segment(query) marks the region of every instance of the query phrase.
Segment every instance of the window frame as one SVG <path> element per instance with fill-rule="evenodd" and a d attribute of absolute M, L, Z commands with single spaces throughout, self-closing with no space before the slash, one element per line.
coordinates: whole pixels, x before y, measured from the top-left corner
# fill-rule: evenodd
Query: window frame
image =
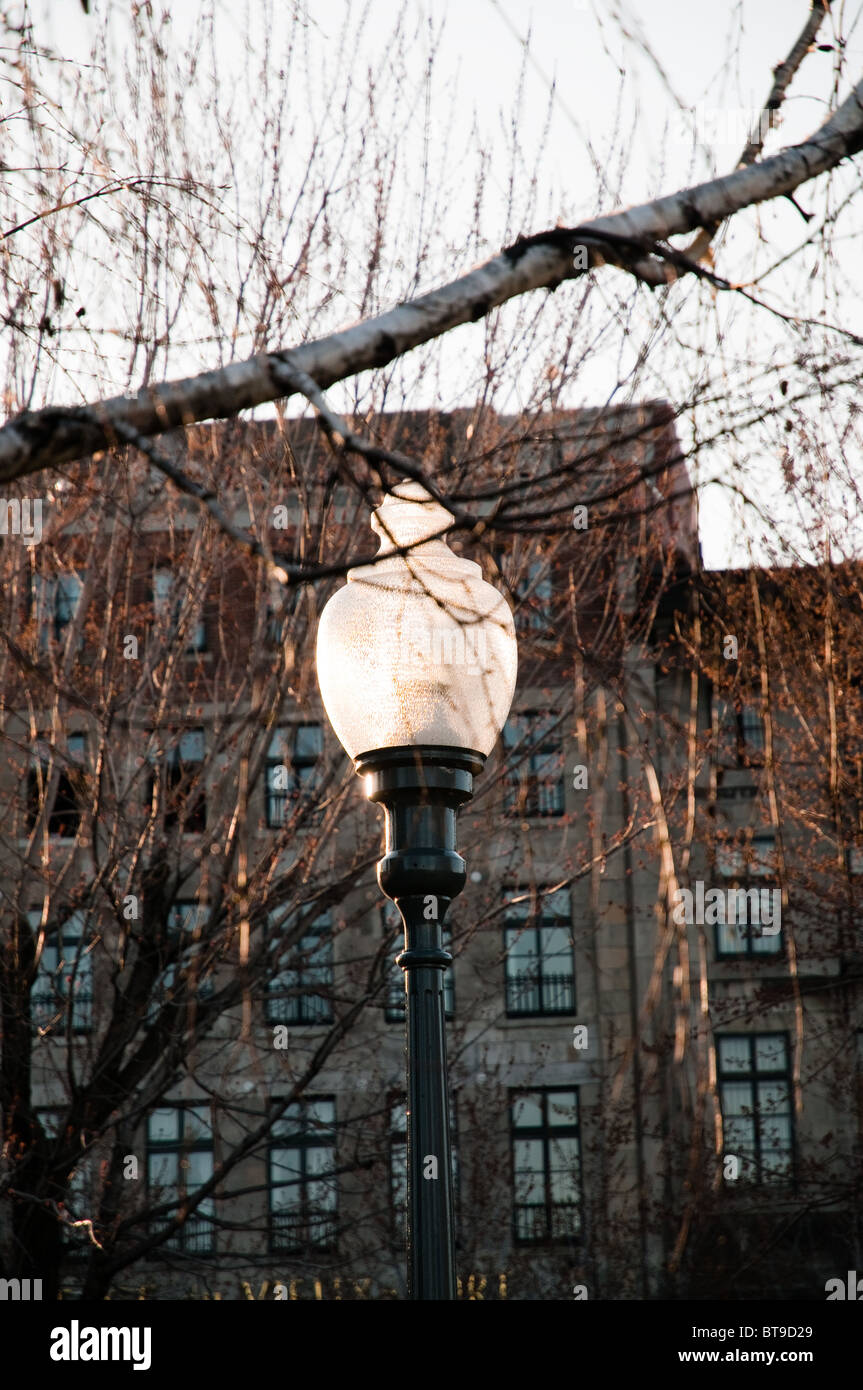
<path fill-rule="evenodd" d="M 724 1179 L 726 1186 L 744 1183 L 747 1188 L 762 1187 L 794 1186 L 796 1181 L 796 1138 L 794 1120 L 794 1105 L 789 1034 L 786 1029 L 760 1033 L 718 1033 L 715 1038 L 715 1058 L 717 1089 L 723 1128 L 723 1158 L 731 1156 L 741 1158 L 727 1142 L 727 1120 L 737 1118 L 751 1119 L 753 1128 L 753 1175 L 745 1176 L 741 1173 L 735 1180 Z M 762 1120 L 758 1094 L 759 1084 L 765 1085 L 784 1083 L 787 1089 L 787 1110 L 780 1113 L 788 1122 L 788 1171 L 765 1178 L 763 1171 Z M 724 1089 L 726 1084 L 749 1084 L 755 1104 L 749 1115 L 727 1116 Z M 749 1070 L 745 1072 L 728 1070 L 722 1063 L 722 1043 L 729 1040 L 740 1041 L 745 1039 L 748 1045 Z M 757 1070 L 757 1043 L 777 1039 L 782 1039 L 785 1066 L 769 1070 Z"/>
<path fill-rule="evenodd" d="M 504 725 L 501 735 L 503 752 L 503 810 L 505 816 L 522 819 L 553 820 L 566 815 L 565 748 L 561 716 L 553 710 L 524 709 L 511 712 Z M 536 765 L 536 759 L 555 759 L 559 765 L 559 775 L 548 785 Z M 540 730 L 534 737 L 532 729 Z M 511 738 L 509 730 L 516 736 Z"/>
<path fill-rule="evenodd" d="M 184 602 L 184 593 L 178 590 L 178 576 L 172 566 L 157 562 L 153 567 L 151 576 L 150 599 L 156 623 L 164 623 L 169 642 L 178 631 Z M 184 647 L 184 655 L 195 655 L 209 651 L 209 630 L 202 600 L 197 606 L 198 610 L 193 615 L 187 642 Z M 164 576 L 168 578 L 167 591 L 159 594 L 159 579 Z"/>
<path fill-rule="evenodd" d="M 522 1247 L 545 1245 L 572 1244 L 584 1238 L 584 1180 L 580 1086 L 514 1086 L 508 1089 L 512 1197 L 512 1233 L 514 1245 Z M 550 1144 L 555 1137 L 575 1140 L 577 1152 L 576 1201 L 562 1203 L 553 1201 L 552 1178 L 555 1171 L 550 1163 Z M 520 1138 L 528 1142 L 540 1142 L 542 1146 L 543 1201 L 531 1203 L 518 1202 L 518 1171 L 516 1164 L 516 1142 Z M 540 1126 L 516 1125 L 516 1106 L 520 1097 L 541 1096 L 542 1122 Z M 549 1119 L 549 1099 L 557 1094 L 573 1098 L 574 1124 L 552 1125 Z M 519 1233 L 519 1212 L 519 1211 L 544 1210 L 544 1232 L 540 1235 L 527 1236 Z M 555 1211 L 562 1212 L 570 1211 L 576 1214 L 575 1228 L 566 1232 L 556 1231 Z"/>
<path fill-rule="evenodd" d="M 716 715 L 716 744 L 715 757 L 717 766 L 727 769 L 742 769 L 762 766 L 765 758 L 766 732 L 763 706 L 760 697 L 728 697 L 714 690 L 713 699 Z M 759 736 L 753 739 L 747 731 L 747 723 L 751 726 L 757 722 Z M 747 714 L 755 717 L 747 720 Z"/>
<path fill-rule="evenodd" d="M 268 744 L 264 772 L 264 815 L 267 829 L 279 830 L 289 823 L 294 809 L 320 784 L 323 770 L 324 744 L 324 731 L 321 721 L 306 720 L 275 726 Z M 317 730 L 319 749 L 313 754 L 297 753 L 300 732 L 304 730 Z M 281 769 L 285 770 L 289 784 L 284 790 L 271 787 L 272 773 Z M 287 745 L 289 737 L 290 758 L 273 756 L 272 748 L 280 737 Z M 314 805 L 310 810 L 310 820 L 320 819 L 321 809 Z M 273 808 L 275 801 L 282 805 L 282 817 L 278 818 Z M 305 769 L 311 769 L 312 775 L 305 781 L 301 774 Z"/>
<path fill-rule="evenodd" d="M 515 591 L 517 602 L 515 614 L 516 620 L 525 635 L 553 631 L 554 575 L 552 561 L 540 558 L 534 558 L 528 562 L 526 575 L 522 584 L 518 585 Z"/>
<path fill-rule="evenodd" d="M 69 914 L 62 924 L 46 930 L 46 936 L 39 963 L 30 988 L 30 1016 L 32 1026 L 38 1030 L 50 1023 L 50 1017 L 41 1026 L 36 1012 L 41 1001 L 53 1000 L 62 1005 L 62 1029 L 52 1024 L 47 1035 L 60 1038 L 66 1031 L 69 994 L 62 986 L 64 978 L 67 984 L 73 979 L 76 995 L 72 1000 L 71 1029 L 73 1036 L 86 1036 L 93 1029 L 93 1008 L 95 997 L 92 949 L 86 938 L 87 914 L 80 910 Z M 65 975 L 49 988 L 38 988 L 41 981 L 55 980 L 66 960 L 65 947 L 73 947 L 74 953 L 71 975 Z M 28 924 L 34 933 L 39 930 L 42 914 L 38 908 L 26 912 Z M 56 953 L 55 964 L 49 972 L 45 968 L 47 952 Z M 51 1017 L 57 1017 L 61 1009 L 55 1005 Z M 75 1018 L 78 1008 L 82 1012 Z"/>
<path fill-rule="evenodd" d="M 336 1251 L 338 1244 L 338 1226 L 340 1199 L 338 1176 L 338 1121 L 335 1095 L 314 1095 L 294 1100 L 272 1123 L 267 1148 L 267 1183 L 268 1249 L 271 1254 L 318 1254 Z M 301 1233 L 294 1239 L 280 1239 L 274 1217 L 280 1213 L 273 1203 L 273 1194 L 278 1187 L 298 1186 L 300 1194 L 297 1204 L 299 1215 L 293 1226 Z M 299 1180 L 274 1181 L 274 1155 L 282 1150 L 300 1155 Z M 333 1205 L 323 1208 L 310 1206 L 307 1200 L 309 1184 L 322 1181 L 333 1193 Z M 332 1123 L 317 1130 L 309 1126 L 310 1110 L 317 1105 L 329 1105 L 332 1109 Z M 322 1149 L 331 1151 L 331 1165 L 310 1172 L 307 1165 L 309 1151 Z M 278 1125 L 290 1123 L 286 1118 L 293 1109 L 299 1111 L 299 1128 L 280 1135 Z M 323 1238 L 317 1239 L 312 1236 L 314 1225 L 322 1217 Z"/>
<path fill-rule="evenodd" d="M 208 796 L 203 774 L 207 758 L 207 730 L 202 724 L 182 728 L 165 748 L 163 757 L 152 775 L 153 779 L 159 774 L 162 800 L 162 826 L 165 831 L 179 828 L 181 823 L 180 808 L 175 799 L 185 780 L 189 780 L 189 787 L 182 797 L 184 813 L 182 817 L 182 835 L 198 835 L 206 833 L 208 813 Z M 183 740 L 193 735 L 200 735 L 201 754 L 199 758 L 184 757 L 181 751 Z M 194 801 L 190 796 L 192 788 L 188 770 L 195 767 L 200 769 Z M 154 786 L 151 781 L 151 800 Z"/>
<path fill-rule="evenodd" d="M 48 781 L 52 761 L 61 763 L 52 807 L 46 818 L 45 827 L 49 837 L 60 841 L 73 842 L 77 839 L 85 811 L 73 780 L 76 774 L 81 778 L 86 771 L 87 733 L 75 731 L 66 734 L 66 751 L 47 752 L 43 755 L 34 755 L 27 773 L 27 813 L 25 822 L 28 835 L 32 833 L 40 814 L 41 801 L 40 780 L 44 789 Z M 57 807 L 62 797 L 62 806 Z M 64 830 L 68 823 L 69 831 Z"/>
<path fill-rule="evenodd" d="M 513 894 L 529 896 L 530 900 L 524 903 L 507 903 L 504 909 L 503 931 L 504 998 L 506 1017 L 512 1019 L 569 1017 L 577 1012 L 577 984 L 571 896 L 568 889 L 557 890 L 552 894 L 544 894 L 536 899 L 536 912 L 533 911 L 534 901 L 531 887 L 512 889 Z M 539 1004 L 537 1008 L 516 1008 L 512 987 L 519 977 L 510 973 L 510 962 L 514 960 L 512 949 L 514 941 L 524 938 L 527 933 L 532 933 L 537 947 L 533 957 L 538 963 L 537 982 L 532 988 L 538 991 Z M 543 932 L 562 929 L 564 922 L 569 933 L 569 957 L 572 966 L 569 974 L 547 975 L 542 970 L 543 960 L 547 958 L 543 950 Z M 571 1007 L 545 1007 L 546 988 L 555 988 L 569 989 Z M 557 915 L 545 907 L 553 898 L 566 896 L 568 913 Z M 528 911 L 525 920 L 514 920 L 522 907 Z"/>
<path fill-rule="evenodd" d="M 176 959 L 163 966 L 154 984 L 146 1020 L 151 1026 L 165 1007 L 173 1002 L 168 994 L 184 983 L 189 996 L 203 1003 L 211 999 L 215 990 L 213 968 L 202 981 L 196 971 L 192 979 L 192 964 L 197 954 L 202 950 L 204 943 L 196 939 L 196 933 L 208 914 L 207 905 L 196 898 L 176 898 L 168 906 L 165 927 L 167 943 L 177 947 Z M 177 914 L 184 909 L 181 920 L 177 920 Z"/>
<path fill-rule="evenodd" d="M 554 631 L 554 615 L 556 566 L 553 558 L 545 558 L 536 554 L 519 556 L 512 550 L 497 549 L 493 555 L 497 570 L 510 592 L 517 631 L 527 640 Z"/>
<path fill-rule="evenodd" d="M 99 1171 L 92 1146 L 75 1165 L 68 1180 L 64 1198 L 64 1207 L 74 1219 L 86 1219 L 85 1206 L 94 1214 L 98 1201 L 93 1190 L 98 1185 Z M 35 1107 L 35 1116 L 42 1128 L 48 1142 L 60 1146 L 64 1139 L 60 1128 L 69 1115 L 69 1105 L 40 1105 Z M 90 1235 L 86 1227 L 73 1227 L 64 1222 L 60 1227 L 60 1240 L 65 1257 L 87 1256 L 90 1247 Z"/>
<path fill-rule="evenodd" d="M 717 854 L 717 865 L 721 877 L 725 883 L 726 902 L 728 891 L 758 892 L 779 890 L 779 885 L 772 881 L 774 866 L 763 854 L 755 855 L 755 847 L 769 845 L 775 856 L 776 838 L 774 833 L 761 833 L 753 836 L 746 846 L 731 845 L 728 871 L 721 866 L 721 850 Z M 729 932 L 730 924 L 717 922 L 713 925 L 714 939 L 714 953 L 716 961 L 741 960 L 772 961 L 785 959 L 786 953 L 785 935 L 781 924 L 778 932 L 765 935 L 762 931 L 754 935 L 749 923 L 736 933 L 740 944 L 735 948 L 723 946 L 723 933 Z M 771 942 L 770 949 L 758 949 L 756 942 Z M 736 929 L 743 925 L 735 923 Z"/>
<path fill-rule="evenodd" d="M 160 1205 L 175 1198 L 178 1211 L 196 1189 L 190 1189 L 184 1177 L 188 1167 L 188 1156 L 193 1153 L 209 1153 L 211 1160 L 209 1175 L 202 1179 L 201 1186 L 212 1179 L 216 1166 L 215 1143 L 216 1130 L 212 1102 L 208 1100 L 164 1101 L 147 1112 L 145 1132 L 146 1186 L 148 1204 Z M 216 1195 L 210 1194 L 189 1218 L 185 1219 L 160 1248 L 195 1255 L 213 1254 L 216 1250 Z M 151 1137 L 150 1127 L 153 1116 L 160 1111 L 178 1112 L 180 1119 L 180 1130 L 178 1139 L 159 1141 Z M 154 1184 L 151 1175 L 151 1159 L 161 1156 L 177 1155 L 177 1180 L 170 1185 L 170 1196 L 166 1187 Z M 208 1113 L 204 1123 L 208 1137 L 189 1140 L 185 1137 L 187 1116 L 198 1111 Z M 174 1218 L 167 1216 L 149 1224 L 152 1232 Z M 163 1194 L 157 1203 L 153 1195 L 157 1191 Z M 205 1214 L 201 1214 L 202 1207 L 207 1208 Z M 189 1221 L 194 1223 L 190 1231 Z"/>
<path fill-rule="evenodd" d="M 86 584 L 86 571 L 72 566 L 49 574 L 38 571 L 33 573 L 30 591 L 32 610 L 36 619 L 38 649 L 42 652 L 49 652 L 53 646 L 64 644 L 67 631 L 77 616 Z M 66 587 L 70 580 L 78 588 L 72 604 Z M 79 650 L 83 643 L 83 633 L 78 643 Z"/>
<path fill-rule="evenodd" d="M 285 953 L 277 971 L 267 980 L 265 1012 L 267 1024 L 294 1026 L 330 1026 L 334 1019 L 332 994 L 335 986 L 334 922 L 331 909 L 325 909 L 304 923 L 302 934 L 294 945 Z M 276 908 L 269 916 L 269 929 L 283 933 L 297 925 L 298 911 L 274 922 L 274 918 L 282 910 Z M 315 941 L 319 950 L 322 939 L 328 957 L 324 962 L 302 957 L 296 966 L 288 962 L 304 951 L 315 953 Z M 323 982 L 313 974 L 312 984 L 316 987 L 303 987 L 303 977 L 308 971 L 317 972 L 322 969 L 326 972 Z M 288 987 L 277 988 L 280 981 L 293 975 L 297 979 Z M 310 999 L 320 1001 L 310 1008 L 303 1002 Z"/>

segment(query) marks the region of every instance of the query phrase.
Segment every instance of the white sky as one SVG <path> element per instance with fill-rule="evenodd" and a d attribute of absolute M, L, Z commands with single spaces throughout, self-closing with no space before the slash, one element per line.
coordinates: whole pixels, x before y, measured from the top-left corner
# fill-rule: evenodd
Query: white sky
<path fill-rule="evenodd" d="M 474 126 L 491 155 L 492 188 L 483 221 L 489 255 L 519 233 L 580 220 L 667 192 L 732 168 L 743 145 L 749 112 L 758 110 L 769 88 L 772 67 L 785 56 L 807 13 L 806 0 L 746 0 L 718 5 L 711 0 L 630 0 L 625 6 L 606 0 L 410 0 L 411 17 L 424 18 L 442 34 L 431 111 L 432 147 L 445 112 L 453 121 L 451 150 L 469 149 Z M 687 322 L 685 342 L 710 354 L 719 323 L 737 349 L 731 389 L 740 394 L 740 361 L 751 362 L 753 381 L 787 345 L 784 327 L 764 314 L 752 341 L 754 319 L 722 305 L 714 322 Z M 720 250 L 717 270 L 733 279 L 752 272 L 750 251 L 759 233 L 776 257 L 800 243 L 805 233 L 803 222 L 787 201 L 741 216 Z M 218 6 L 219 62 L 238 73 L 240 100 L 254 94 L 241 71 L 244 49 L 279 54 L 284 4 L 270 20 L 267 5 L 254 3 Z M 834 54 L 813 53 L 808 57 L 783 108 L 782 127 L 767 136 L 766 154 L 804 137 L 825 117 Z M 532 225 L 506 224 L 507 128 L 528 33 L 531 41 L 520 138 L 537 185 Z M 732 499 L 715 486 L 702 494 L 702 543 L 707 564 L 746 563 L 747 541 Z M 75 0 L 35 0 L 30 6 L 36 30 L 70 58 L 86 61 L 94 22 Z M 648 325 L 636 315 L 629 340 L 615 351 L 600 347 L 578 380 L 578 403 L 601 403 L 609 397 L 622 369 Z M 325 62 L 343 20 L 347 0 L 317 0 L 303 8 L 313 60 Z M 393 0 L 368 0 L 369 22 L 355 52 L 356 64 L 381 62 L 381 47 L 401 6 Z M 674 359 L 658 347 L 640 382 L 641 394 L 680 400 L 689 383 Z M 460 395 L 464 358 L 481 347 L 480 329 L 468 326 L 453 335 L 447 405 L 472 403 Z M 858 241 L 851 240 L 846 253 L 843 325 L 862 334 Z M 775 489 L 775 449 L 759 457 L 757 441 L 750 441 L 752 474 L 774 497 L 773 520 L 788 511 Z M 849 73 L 863 70 L 863 29 L 858 2 L 844 7 Z M 175 35 L 190 31 L 202 7 L 194 0 L 174 0 L 169 8 Z M 657 65 L 625 43 L 612 17 L 616 10 L 628 31 L 647 35 Z M 736 446 L 703 453 L 708 477 L 741 460 Z M 460 187 L 457 167 L 451 173 L 466 224 L 474 195 L 469 165 Z M 794 309 L 791 284 L 780 275 L 769 282 L 783 307 Z M 609 182 L 603 195 L 598 192 L 588 146 L 593 145 Z M 411 55 L 418 90 L 426 60 L 425 45 L 418 40 Z M 181 365 L 184 374 L 211 364 L 193 357 Z M 564 287 L 558 294 L 576 309 L 577 288 Z M 110 5 L 120 37 L 125 6 Z M 417 162 L 422 154 L 421 123 L 413 127 Z M 451 265 L 453 275 L 468 268 L 476 255 Z M 543 135 L 551 84 L 554 88 L 548 132 Z M 110 0 L 90 0 L 96 17 Z M 619 102 L 624 136 L 614 131 Z M 511 406 L 518 405 L 519 382 L 514 380 Z M 808 190 L 801 190 L 800 203 L 813 206 Z M 346 298 L 342 323 L 353 318 Z M 617 271 L 599 273 L 618 282 Z M 859 479 L 859 458 L 850 463 Z M 629 156 L 621 169 L 620 148 Z"/>

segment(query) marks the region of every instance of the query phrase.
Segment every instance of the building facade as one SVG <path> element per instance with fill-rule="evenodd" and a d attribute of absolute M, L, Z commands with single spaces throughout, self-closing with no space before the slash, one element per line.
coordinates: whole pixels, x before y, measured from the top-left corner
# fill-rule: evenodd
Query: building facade
<path fill-rule="evenodd" d="M 453 962 L 446 994 L 461 1298 L 489 1299 L 814 1298 L 861 1261 L 863 762 L 859 575 L 854 569 L 702 572 L 694 504 L 670 408 L 659 404 L 512 421 L 471 412 L 365 421 L 377 440 L 422 460 L 440 487 L 480 519 L 461 544 L 514 604 L 521 664 L 513 711 L 459 824 L 470 881 L 445 924 Z M 381 824 L 325 720 L 312 667 L 315 624 L 336 567 L 373 553 L 366 498 L 346 481 L 307 421 L 194 431 L 173 453 L 198 481 L 215 476 L 237 522 L 265 537 L 276 564 L 303 569 L 305 582 L 283 589 L 167 490 L 148 465 L 123 457 L 113 495 L 94 503 L 83 476 L 55 500 L 40 552 L 10 555 L 5 616 L 14 646 L 4 679 L 3 838 L 3 1272 L 55 1276 L 62 1297 L 404 1298 L 404 1002 L 397 919 L 374 880 Z M 511 499 L 501 512 L 491 482 Z"/>

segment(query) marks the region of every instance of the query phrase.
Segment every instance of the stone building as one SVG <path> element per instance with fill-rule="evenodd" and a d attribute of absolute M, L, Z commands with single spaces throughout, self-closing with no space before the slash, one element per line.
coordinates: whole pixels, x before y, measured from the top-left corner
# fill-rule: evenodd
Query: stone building
<path fill-rule="evenodd" d="M 485 524 L 462 544 L 514 604 L 521 665 L 512 714 L 459 825 L 470 880 L 446 922 L 454 963 L 446 984 L 462 1298 L 823 1298 L 825 1280 L 860 1266 L 863 806 L 859 570 L 702 571 L 696 509 L 669 406 L 651 404 L 511 420 L 471 411 L 365 420 L 374 438 L 412 456 Z M 327 724 L 313 674 L 313 637 L 328 575 L 282 594 L 144 462 L 125 459 L 113 497 L 94 510 L 83 472 L 49 510 L 46 547 L 7 593 L 7 623 L 21 660 L 9 660 L 3 688 L 4 1059 L 5 1185 L 35 1193 L 45 1206 L 38 1231 L 21 1204 L 0 1229 L 4 1265 L 14 1236 L 58 1267 L 63 1296 L 404 1298 L 405 1143 L 403 998 L 396 923 L 373 878 L 381 825 Z M 366 506 L 307 421 L 200 429 L 165 447 L 198 482 L 215 477 L 234 521 L 266 535 L 277 563 L 322 567 L 374 551 Z M 485 489 L 493 477 L 516 500 L 502 516 Z"/>

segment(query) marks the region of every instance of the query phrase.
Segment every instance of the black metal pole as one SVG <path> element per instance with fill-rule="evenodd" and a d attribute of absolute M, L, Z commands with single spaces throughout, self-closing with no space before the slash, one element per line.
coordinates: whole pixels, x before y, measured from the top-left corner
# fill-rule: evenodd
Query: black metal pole
<path fill-rule="evenodd" d="M 455 1298 L 455 1248 L 443 977 L 452 959 L 442 948 L 440 920 L 426 922 L 422 917 L 422 901 L 411 898 L 399 901 L 405 926 L 406 948 L 396 960 L 406 974 L 406 1086 L 408 1105 L 407 1157 L 408 1171 L 407 1200 L 408 1297 L 414 1299 L 442 1300 Z"/>
<path fill-rule="evenodd" d="M 442 947 L 442 924 L 450 903 L 465 885 L 465 864 L 456 851 L 456 813 L 473 794 L 473 776 L 481 770 L 485 760 L 481 754 L 467 750 L 423 745 L 373 751 L 356 759 L 356 771 L 365 777 L 368 799 L 383 804 L 386 815 L 386 852 L 377 869 L 381 890 L 397 904 L 405 926 L 405 950 L 396 958 L 406 978 L 406 1026 L 408 1207 L 407 1220 L 408 1295 L 411 1300 L 453 1300 L 456 1294 L 455 1243 L 443 977 L 452 957 Z"/>

